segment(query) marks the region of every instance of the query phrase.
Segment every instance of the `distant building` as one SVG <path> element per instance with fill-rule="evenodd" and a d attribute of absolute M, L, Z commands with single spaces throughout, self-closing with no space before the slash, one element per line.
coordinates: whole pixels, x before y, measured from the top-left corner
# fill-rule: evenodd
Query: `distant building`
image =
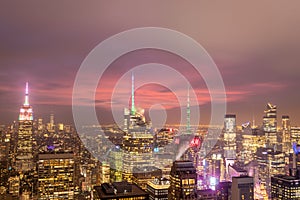
<path fill-rule="evenodd" d="M 146 190 L 147 186 L 147 183 L 152 180 L 156 178 L 161 178 L 162 176 L 162 170 L 158 168 L 151 166 L 149 167 L 134 167 L 133 178 L 133 183 L 137 184 L 140 187 L 145 190 Z"/>
<path fill-rule="evenodd" d="M 159 148 L 157 149 L 164 148 L 171 143 L 172 143 L 175 133 L 176 130 L 171 128 L 162 128 L 162 129 L 158 131 L 155 135 L 154 140 L 155 147 Z"/>
<path fill-rule="evenodd" d="M 118 199 L 123 200 L 147 200 L 149 199 L 149 195 L 147 192 L 143 190 L 135 184 L 133 184 L 126 182 L 115 182 L 111 184 L 107 183 L 101 184 L 101 186 L 95 186 L 93 192 L 93 199 L 96 200 L 114 200 Z"/>
<path fill-rule="evenodd" d="M 265 145 L 265 136 L 263 132 L 259 129 L 251 127 L 250 121 L 246 123 L 242 124 L 242 129 L 241 133 L 242 139 L 242 148 L 240 154 L 239 160 L 240 162 L 245 164 L 246 165 L 253 161 L 255 153 L 256 153 L 257 149 L 257 148 L 266 146 Z"/>
<path fill-rule="evenodd" d="M 215 177 L 219 182 L 221 179 L 221 170 L 224 164 L 223 159 L 221 154 L 212 154 L 211 159 L 208 160 L 209 164 L 209 170 L 208 174 L 212 177 Z"/>
<path fill-rule="evenodd" d="M 270 103 L 268 103 L 267 106 L 266 110 L 263 112 L 265 112 L 265 116 L 263 118 L 263 129 L 266 137 L 266 141 L 267 147 L 273 148 L 276 145 L 278 145 L 277 134 L 277 106 Z"/>
<path fill-rule="evenodd" d="M 109 163 L 105 162 L 107 161 L 102 161 L 104 162 L 101 162 L 100 167 L 100 174 L 99 172 L 100 177 L 100 181 L 101 185 L 103 183 L 109 183 L 110 181 L 110 167 Z"/>
<path fill-rule="evenodd" d="M 20 179 L 19 175 L 16 174 L 15 176 L 10 176 L 8 180 L 9 184 L 9 195 L 10 193 L 12 197 L 18 198 L 20 195 Z"/>
<path fill-rule="evenodd" d="M 149 194 L 149 199 L 152 200 L 168 200 L 168 190 L 170 186 L 170 181 L 166 179 L 162 179 L 156 178 L 154 180 L 150 181 L 147 184 L 147 188 L 146 190 Z"/>
<path fill-rule="evenodd" d="M 235 162 L 236 158 L 236 115 L 232 114 L 226 114 L 225 116 L 224 123 L 224 127 L 223 131 L 224 135 L 224 154 L 226 170 L 226 180 L 229 180 L 228 171 L 228 166 L 233 164 Z"/>
<path fill-rule="evenodd" d="M 170 177 L 170 181 L 169 194 L 168 199 L 172 200 L 176 200 L 192 198 L 196 196 L 197 176 L 196 170 L 193 164 L 193 162 L 189 161 L 185 161 L 179 160 L 181 161 L 174 161 L 171 170 Z"/>
<path fill-rule="evenodd" d="M 227 114 L 225 115 L 224 124 L 224 156 L 225 158 L 234 159 L 236 158 L 236 115 L 231 114 Z"/>
<path fill-rule="evenodd" d="M 282 117 L 282 138 L 283 150 L 281 150 L 287 154 L 290 154 L 288 153 L 292 150 L 291 141 L 291 129 L 290 120 L 289 116 L 285 115 L 283 116 Z"/>
<path fill-rule="evenodd" d="M 232 179 L 231 194 L 232 200 L 253 200 L 254 198 L 254 182 L 253 177 L 245 176 L 242 176 L 238 177 L 233 177 Z"/>
<path fill-rule="evenodd" d="M 122 180 L 122 176 L 123 158 L 123 154 L 121 150 L 120 146 L 117 146 L 109 152 L 108 157 L 110 168 L 110 182 L 121 182 Z"/>
<path fill-rule="evenodd" d="M 74 155 L 71 153 L 60 153 L 52 154 L 48 153 L 46 154 L 39 154 L 38 157 L 38 199 L 44 200 L 53 199 L 74 199 Z"/>
<path fill-rule="evenodd" d="M 292 126 L 290 132 L 291 130 L 291 143 L 295 143 L 300 144 L 300 127 L 298 126 Z"/>

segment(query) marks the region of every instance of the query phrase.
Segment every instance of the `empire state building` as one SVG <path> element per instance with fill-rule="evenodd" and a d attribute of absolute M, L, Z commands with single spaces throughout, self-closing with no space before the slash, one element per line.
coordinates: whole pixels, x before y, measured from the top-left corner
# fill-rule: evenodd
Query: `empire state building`
<path fill-rule="evenodd" d="M 17 146 L 16 153 L 16 170 L 22 172 L 30 171 L 34 168 L 33 155 L 32 145 L 33 141 L 33 112 L 32 108 L 29 103 L 28 83 L 26 83 L 25 96 L 25 100 L 23 105 L 20 109 L 19 119 L 18 136 Z"/>

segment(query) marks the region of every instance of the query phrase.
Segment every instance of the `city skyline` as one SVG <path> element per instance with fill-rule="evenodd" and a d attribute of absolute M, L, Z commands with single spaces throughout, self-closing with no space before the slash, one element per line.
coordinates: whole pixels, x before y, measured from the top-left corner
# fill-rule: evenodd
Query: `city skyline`
<path fill-rule="evenodd" d="M 15 2 L 5 2 L 1 9 L 1 45 L 0 49 L 2 53 L 0 64 L 1 68 L 0 90 L 1 94 L 0 104 L 6 106 L 0 106 L 0 124 L 8 124 L 17 119 L 19 106 L 23 104 L 24 85 L 28 80 L 30 87 L 31 103 L 34 107 L 34 116 L 46 118 L 53 112 L 57 117 L 57 121 L 72 123 L 72 89 L 77 71 L 87 54 L 99 43 L 112 35 L 131 28 L 150 26 L 165 27 L 179 31 L 192 37 L 206 49 L 216 63 L 224 80 L 228 100 L 227 113 L 233 113 L 237 115 L 237 125 L 255 118 L 257 124 L 262 124 L 264 106 L 269 102 L 274 103 L 278 108 L 278 117 L 289 114 L 292 126 L 300 124 L 300 115 L 297 108 L 300 97 L 296 91 L 300 84 L 297 80 L 299 59 L 296 53 L 300 46 L 297 36 L 300 31 L 297 25 L 297 17 L 296 2 L 289 4 L 262 2 L 249 2 L 245 5 L 237 2 L 233 5 L 226 3 L 193 2 L 189 4 L 180 3 L 172 4 L 157 2 L 148 3 L 122 2 L 106 2 L 102 1 L 85 4 L 84 10 L 79 2 L 72 3 L 71 8 L 66 4 L 55 6 L 48 3 L 39 3 L 31 1 L 25 3 Z M 123 73 L 133 67 L 150 62 L 164 63 L 178 70 L 189 79 L 197 94 L 200 101 L 201 124 L 208 124 L 210 106 L 208 94 L 204 83 L 200 76 L 195 76 L 189 64 L 173 54 L 154 50 L 143 50 L 129 53 L 116 60 L 110 67 L 100 85 L 97 95 L 101 93 L 101 98 L 97 97 L 98 112 L 103 116 L 108 116 L 103 121 L 109 123 L 112 119 L 107 106 L 113 86 Z M 178 114 L 175 97 L 170 91 L 156 85 L 150 85 L 137 89 L 136 94 L 136 101 L 139 106 L 148 109 L 153 103 L 165 102 L 171 114 Z M 186 96 L 186 86 L 178 86 L 182 96 Z M 31 8 L 38 3 L 45 12 L 40 12 Z M 122 7 L 126 7 L 134 12 L 124 11 Z M 171 118 L 170 123 L 177 121 Z M 126 91 L 130 92 L 130 85 Z M 64 13 L 67 8 L 70 12 Z M 215 12 L 206 12 L 210 9 Z M 168 8 L 168 13 L 163 12 Z M 136 80 L 144 78 L 140 76 Z"/>
<path fill-rule="evenodd" d="M 67 0 L 61 1 L 27 1 L 3 0 L 0 8 L 0 199 L 103 199 L 146 199 L 183 199 L 263 200 L 276 199 L 300 199 L 300 132 L 299 91 L 300 53 L 299 1 L 275 2 L 270 0 L 242 2 L 235 0 L 223 1 L 139 1 L 135 0 L 121 1 L 94 0 L 90 1 Z"/>

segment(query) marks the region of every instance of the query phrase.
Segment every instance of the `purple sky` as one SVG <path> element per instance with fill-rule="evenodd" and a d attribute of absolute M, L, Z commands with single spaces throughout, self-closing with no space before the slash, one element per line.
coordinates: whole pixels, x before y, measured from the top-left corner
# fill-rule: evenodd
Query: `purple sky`
<path fill-rule="evenodd" d="M 264 110 L 267 102 L 272 102 L 278 106 L 278 115 L 286 114 L 290 115 L 293 125 L 300 125 L 299 103 L 300 99 L 300 83 L 299 79 L 300 71 L 300 25 L 299 1 L 250 1 L 246 2 L 234 1 L 160 1 L 45 1 L 9 1 L 1 1 L 0 12 L 0 114 L 0 123 L 9 123 L 17 119 L 19 109 L 23 101 L 25 82 L 29 80 L 30 88 L 30 102 L 33 106 L 35 117 L 45 117 L 47 121 L 50 112 L 55 113 L 57 121 L 72 123 L 72 89 L 76 74 L 82 62 L 89 52 L 103 40 L 115 34 L 132 28 L 149 26 L 169 28 L 183 33 L 193 38 L 205 48 L 217 65 L 223 78 L 227 93 L 228 107 L 228 113 L 237 113 L 238 124 L 250 120 L 254 116 L 257 123 L 261 123 Z M 194 74 L 188 63 L 169 53 L 152 50 L 145 50 L 130 53 L 121 57 L 112 64 L 107 72 L 97 93 L 98 111 L 100 120 L 106 123 L 111 120 L 110 110 L 106 106 L 115 83 L 130 67 L 150 62 L 164 63 L 179 70 L 190 79 L 200 101 L 201 123 L 207 123 L 210 115 L 210 108 L 209 97 L 202 79 Z M 152 84 L 138 89 L 136 93 L 138 106 L 149 108 L 152 104 L 164 102 L 170 114 L 169 122 L 177 122 L 175 115 L 179 113 L 175 105 L 177 101 L 173 94 L 164 88 Z M 137 81 L 143 77 L 136 77 Z"/>

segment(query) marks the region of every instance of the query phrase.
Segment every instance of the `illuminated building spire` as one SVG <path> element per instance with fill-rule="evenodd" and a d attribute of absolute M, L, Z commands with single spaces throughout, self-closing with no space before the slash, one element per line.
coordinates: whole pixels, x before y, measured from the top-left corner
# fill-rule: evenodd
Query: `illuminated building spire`
<path fill-rule="evenodd" d="M 25 100 L 23 105 L 20 110 L 19 119 L 20 120 L 33 120 L 33 113 L 32 108 L 29 103 L 29 93 L 28 82 L 26 82 L 25 95 Z"/>
<path fill-rule="evenodd" d="M 29 97 L 28 86 L 28 82 L 26 82 L 25 95 L 25 99 L 24 106 L 29 106 Z"/>
<path fill-rule="evenodd" d="M 190 97 L 189 92 L 190 86 L 188 86 L 187 102 L 187 125 L 186 130 L 187 128 L 187 133 L 190 133 Z"/>
<path fill-rule="evenodd" d="M 132 100 L 131 105 L 131 114 L 134 115 L 135 113 L 135 107 L 134 102 L 135 104 L 134 93 L 134 75 L 132 72 L 132 83 L 131 88 L 132 86 L 131 91 L 131 102 Z"/>

